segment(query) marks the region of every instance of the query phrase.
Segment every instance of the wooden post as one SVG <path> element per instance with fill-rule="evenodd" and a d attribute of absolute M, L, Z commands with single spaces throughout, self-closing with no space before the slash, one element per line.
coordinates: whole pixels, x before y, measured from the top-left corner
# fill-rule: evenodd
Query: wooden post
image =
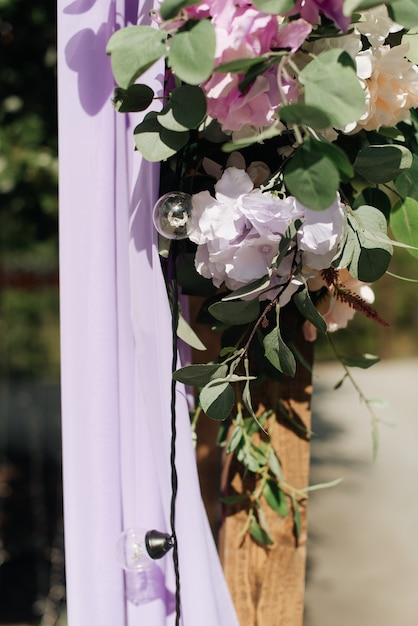
<path fill-rule="evenodd" d="M 229 588 L 242 626 L 302 626 L 303 618 L 307 531 L 306 500 L 300 503 L 301 528 L 300 535 L 296 538 L 292 514 L 282 518 L 266 505 L 265 512 L 271 538 L 274 542 L 273 546 L 266 548 L 260 546 L 247 536 L 241 544 L 239 536 L 247 517 L 247 511 L 236 506 L 227 506 L 220 533 L 219 550 Z M 277 412 L 278 422 L 272 436 L 273 446 L 281 462 L 285 482 L 299 489 L 307 486 L 309 478 L 309 436 L 293 429 L 281 414 Z M 263 384 L 258 396 L 260 412 L 266 408 L 276 409 L 278 397 L 297 421 L 309 432 L 311 420 L 310 406 L 311 390 L 310 373 L 300 367 L 295 377 L 280 384 L 269 382 Z M 237 471 L 239 467 L 225 458 L 222 479 L 223 493 L 231 485 L 238 494 L 245 488 Z M 291 512 L 292 506 L 289 496 L 288 503 Z"/>
<path fill-rule="evenodd" d="M 270 535 L 275 544 L 267 548 L 258 545 L 247 535 L 243 541 L 238 538 L 247 518 L 247 511 L 238 505 L 225 507 L 219 521 L 219 488 L 216 478 L 219 474 L 219 452 L 216 448 L 215 437 L 216 423 L 210 420 L 201 420 L 201 428 L 198 437 L 198 464 L 201 480 L 202 494 L 212 526 L 216 530 L 220 521 L 219 550 L 225 574 L 241 626 L 302 626 L 303 616 L 307 532 L 306 500 L 300 503 L 301 528 L 300 535 L 296 538 L 292 514 L 283 519 L 266 505 L 265 510 Z M 284 382 L 279 383 L 272 381 L 265 382 L 252 395 L 254 407 L 258 407 L 260 413 L 267 409 L 276 411 L 277 421 L 272 438 L 272 444 L 281 463 L 285 481 L 297 489 L 307 487 L 309 480 L 309 434 L 311 423 L 310 401 L 311 397 L 311 373 L 299 364 L 295 378 L 285 378 Z M 234 493 L 242 493 L 246 485 L 242 482 L 239 464 L 224 455 L 222 461 L 221 489 L 224 494 L 232 487 Z M 203 341 L 217 354 L 218 346 L 209 328 L 193 326 Z M 313 346 L 300 338 L 296 344 L 308 363 L 313 363 Z M 278 411 L 277 402 L 279 398 L 291 416 L 293 424 Z M 191 298 L 192 320 L 200 300 Z M 289 511 L 293 511 L 290 497 L 288 497 Z"/>

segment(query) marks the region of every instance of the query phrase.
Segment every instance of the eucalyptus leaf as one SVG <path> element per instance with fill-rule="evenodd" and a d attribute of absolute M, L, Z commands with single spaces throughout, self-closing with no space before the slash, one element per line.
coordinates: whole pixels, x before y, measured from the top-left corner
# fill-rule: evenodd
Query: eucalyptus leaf
<path fill-rule="evenodd" d="M 274 447 L 271 447 L 269 453 L 269 457 L 268 459 L 269 463 L 269 467 L 271 471 L 279 480 L 283 480 L 283 476 L 281 467 L 280 462 L 273 448 Z"/>
<path fill-rule="evenodd" d="M 299 75 L 299 79 L 305 88 L 305 103 L 323 110 L 329 117 L 333 125 L 341 127 L 358 120 L 365 111 L 365 95 L 356 74 L 352 59 L 346 52 L 335 48 L 323 52 L 306 65 Z"/>
<path fill-rule="evenodd" d="M 229 441 L 226 450 L 226 454 L 229 454 L 238 448 L 240 444 L 243 440 L 243 433 L 242 426 L 238 425 L 236 425 Z"/>
<path fill-rule="evenodd" d="M 211 418 L 220 421 L 227 419 L 231 412 L 234 405 L 235 396 L 232 386 L 228 383 L 223 382 L 218 385 L 207 385 L 201 390 L 199 398 L 203 411 Z"/>
<path fill-rule="evenodd" d="M 178 31 L 172 39 L 168 55 L 168 61 L 176 76 L 183 81 L 192 85 L 198 85 L 209 78 L 213 70 L 214 64 L 216 40 L 214 26 L 209 20 L 204 19 L 194 22 L 188 22 L 183 30 Z"/>
<path fill-rule="evenodd" d="M 361 11 L 369 9 L 377 6 L 382 4 L 381 0 L 344 0 L 343 11 L 345 15 L 350 16 L 356 11 Z"/>
<path fill-rule="evenodd" d="M 267 501 L 270 507 L 280 515 L 284 517 L 288 514 L 288 506 L 286 496 L 284 492 L 280 488 L 277 482 L 270 479 L 266 481 L 263 491 L 263 494 Z"/>
<path fill-rule="evenodd" d="M 222 151 L 228 153 L 248 147 L 255 144 L 258 144 L 266 140 L 270 139 L 279 135 L 281 135 L 283 128 L 281 124 L 277 123 L 266 128 L 262 131 L 256 135 L 252 135 L 249 137 L 244 137 L 241 139 L 229 142 L 224 143 L 222 146 Z"/>
<path fill-rule="evenodd" d="M 114 94 L 114 105 L 116 110 L 120 112 L 136 112 L 146 110 L 153 100 L 154 96 L 154 91 L 149 86 L 142 84 L 133 84 L 128 87 L 128 89 L 116 88 Z"/>
<path fill-rule="evenodd" d="M 355 199 L 351 208 L 356 209 L 364 204 L 378 208 L 383 214 L 388 221 L 391 209 L 391 202 L 387 194 L 377 187 L 367 187 L 361 191 L 361 192 Z"/>
<path fill-rule="evenodd" d="M 324 129 L 331 126 L 331 119 L 325 112 L 317 107 L 312 106 L 301 103 L 294 103 L 280 107 L 279 111 L 281 120 L 288 124 L 305 125 L 317 129 Z"/>
<path fill-rule="evenodd" d="M 284 180 L 287 187 L 291 194 L 295 196 L 300 203 L 309 208 L 315 210 L 325 210 L 334 202 L 339 185 L 340 179 L 338 170 L 332 161 L 324 154 L 319 154 L 308 141 L 307 143 L 298 148 L 294 156 L 289 160 L 284 169 Z"/>
<path fill-rule="evenodd" d="M 249 531 L 251 536 L 255 541 L 261 545 L 273 545 L 273 542 L 267 531 L 262 528 L 258 523 L 254 517 L 253 517 L 250 523 Z"/>
<path fill-rule="evenodd" d="M 341 362 L 348 367 L 357 367 L 363 369 L 367 369 L 380 361 L 380 357 L 368 353 L 355 357 L 349 357 L 341 356 Z"/>
<path fill-rule="evenodd" d="M 183 8 L 197 4 L 197 0 L 164 0 L 159 8 L 160 16 L 165 20 L 169 20 L 175 18 L 181 10 Z"/>
<path fill-rule="evenodd" d="M 300 537 L 301 533 L 301 519 L 299 505 L 296 498 L 294 494 L 291 495 L 291 496 L 293 511 L 293 517 L 295 533 L 297 539 Z"/>
<path fill-rule="evenodd" d="M 244 296 L 250 296 L 248 295 L 258 294 L 265 289 L 270 285 L 270 275 L 266 275 L 261 278 L 238 289 L 232 292 L 223 298 L 223 302 L 228 302 L 232 300 L 236 300 Z"/>
<path fill-rule="evenodd" d="M 371 145 L 364 148 L 358 153 L 354 163 L 354 169 L 367 180 L 374 183 L 384 183 L 389 182 L 399 175 L 402 171 L 410 168 L 413 160 L 411 152 L 405 146 L 392 144 L 386 144 L 384 145 Z"/>
<path fill-rule="evenodd" d="M 414 154 L 412 158 L 412 163 L 410 168 L 402 172 L 395 180 L 395 185 L 396 189 L 401 196 L 405 198 L 408 197 L 412 198 L 418 202 L 418 156 Z"/>
<path fill-rule="evenodd" d="M 248 500 L 248 496 L 245 494 L 235 494 L 237 495 L 225 496 L 219 498 L 221 502 L 228 505 L 232 505 L 243 502 L 247 500 Z"/>
<path fill-rule="evenodd" d="M 393 20 L 407 28 L 418 26 L 418 6 L 415 0 L 394 0 L 389 4 L 388 8 L 390 16 Z"/>
<path fill-rule="evenodd" d="M 313 303 L 309 295 L 308 289 L 304 285 L 303 289 L 294 294 L 293 300 L 297 308 L 302 315 L 315 326 L 316 329 L 322 334 L 326 334 L 327 330 L 327 324 Z"/>
<path fill-rule="evenodd" d="M 167 34 L 163 31 L 144 25 L 130 26 L 117 31 L 112 35 L 108 42 L 106 49 L 107 54 L 111 54 L 111 61 L 112 71 L 116 81 L 119 86 L 126 89 L 142 74 L 159 59 L 166 54 L 166 44 Z"/>
<path fill-rule="evenodd" d="M 136 126 L 134 130 L 134 138 L 136 147 L 148 161 L 155 162 L 164 161 L 178 152 L 187 142 L 189 138 L 189 132 L 176 132 L 165 129 L 158 121 L 156 112 L 150 112 L 145 118 L 143 122 Z"/>
<path fill-rule="evenodd" d="M 244 301 L 238 300 L 225 302 L 225 301 L 216 302 L 209 307 L 209 313 L 218 320 L 233 325 L 241 325 L 246 324 L 257 319 L 260 311 L 260 305 L 258 299 Z"/>
<path fill-rule="evenodd" d="M 163 111 L 157 115 L 158 122 L 166 129 L 178 132 L 197 128 L 205 117 L 206 113 L 206 99 L 204 94 L 200 87 L 191 85 L 181 85 L 172 92 L 170 99 Z"/>
<path fill-rule="evenodd" d="M 406 53 L 406 57 L 412 62 L 416 64 L 418 63 L 418 28 L 412 28 L 402 36 L 402 44 L 408 44 L 408 49 Z"/>
<path fill-rule="evenodd" d="M 418 200 L 408 197 L 401 201 L 400 201 L 395 205 L 390 217 L 390 224 L 395 237 L 401 242 L 414 247 L 414 248 L 408 248 L 408 252 L 415 258 L 418 258 L 418 249 L 413 249 L 418 247 Z"/>
<path fill-rule="evenodd" d="M 263 344 L 266 357 L 275 368 L 282 373 L 290 376 L 294 376 L 296 369 L 296 362 L 293 354 L 282 338 L 279 325 L 279 313 L 276 314 L 276 327 L 264 337 Z"/>
<path fill-rule="evenodd" d="M 265 13 L 271 14 L 280 15 L 287 13 L 292 10 L 295 5 L 296 0 L 253 0 L 253 5 L 261 11 Z"/>
<path fill-rule="evenodd" d="M 360 245 L 360 249 L 356 249 L 351 262 L 348 266 L 350 273 L 356 278 L 364 282 L 373 282 L 379 279 L 386 271 L 390 262 L 393 250 L 391 244 L 385 242 L 387 227 L 386 218 L 379 210 L 374 207 L 365 205 L 360 207 L 351 213 L 348 219 L 350 226 L 354 230 Z M 383 234 L 380 240 L 376 237 L 379 233 Z"/>
<path fill-rule="evenodd" d="M 267 56 L 261 56 L 254 58 L 246 58 L 236 59 L 220 65 L 215 68 L 213 72 L 220 73 L 245 73 L 255 65 L 257 65 L 261 62 L 266 61 L 270 58 Z"/>
<path fill-rule="evenodd" d="M 175 380 L 194 387 L 202 387 L 209 383 L 213 378 L 224 376 L 227 372 L 227 366 L 218 364 L 199 364 L 195 365 L 191 365 L 181 368 L 174 372 L 173 377 Z"/>
<path fill-rule="evenodd" d="M 204 351 L 207 349 L 195 332 L 188 323 L 182 315 L 179 315 L 178 325 L 177 329 L 177 333 L 178 337 L 182 340 L 188 345 L 199 351 Z"/>

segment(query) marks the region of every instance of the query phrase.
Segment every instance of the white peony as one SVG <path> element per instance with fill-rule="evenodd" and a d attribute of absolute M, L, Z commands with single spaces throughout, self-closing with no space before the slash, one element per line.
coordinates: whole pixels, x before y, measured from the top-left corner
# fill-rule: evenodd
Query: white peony
<path fill-rule="evenodd" d="M 355 30 L 367 38 L 372 46 L 379 46 L 383 44 L 390 33 L 399 32 L 403 27 L 393 21 L 389 16 L 386 5 L 382 4 L 369 10 L 360 13 L 361 17 L 360 21 L 355 23 Z"/>
<path fill-rule="evenodd" d="M 378 130 L 381 126 L 390 127 L 405 119 L 410 119 L 410 108 L 418 107 L 418 67 L 406 60 L 405 55 L 408 49 L 408 45 L 403 45 L 392 47 L 385 45 L 375 48 L 371 48 L 358 54 L 356 58 L 357 74 L 362 81 L 366 92 L 366 112 L 354 127 L 346 128 L 346 132 L 359 131 L 362 127 L 366 130 Z"/>

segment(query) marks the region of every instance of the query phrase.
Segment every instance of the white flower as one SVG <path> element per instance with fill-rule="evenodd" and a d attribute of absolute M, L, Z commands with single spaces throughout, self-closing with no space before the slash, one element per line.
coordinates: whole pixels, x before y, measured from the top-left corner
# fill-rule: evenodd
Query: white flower
<path fill-rule="evenodd" d="M 361 12 L 361 20 L 355 24 L 355 30 L 361 34 L 366 36 L 372 46 L 378 46 L 382 45 L 390 33 L 399 32 L 403 27 L 391 20 L 388 14 L 387 7 L 383 4 L 369 10 Z"/>
<path fill-rule="evenodd" d="M 405 55 L 408 49 L 408 45 L 402 45 L 391 47 L 387 45 L 369 49 L 358 54 L 356 58 L 358 76 L 363 82 L 366 93 L 366 112 L 354 127 L 346 127 L 345 132 L 359 131 L 362 127 L 366 130 L 376 130 L 383 126 L 390 127 L 396 125 L 399 121 L 410 118 L 410 108 L 418 107 L 418 67 L 406 60 Z"/>
<path fill-rule="evenodd" d="M 319 212 L 311 210 L 296 203 L 302 209 L 304 216 L 304 222 L 298 234 L 298 244 L 299 248 L 303 253 L 303 263 L 310 268 L 320 270 L 329 267 L 337 251 L 339 245 L 343 238 L 345 226 L 345 216 L 344 206 L 341 202 L 338 194 L 335 201 L 328 209 Z"/>

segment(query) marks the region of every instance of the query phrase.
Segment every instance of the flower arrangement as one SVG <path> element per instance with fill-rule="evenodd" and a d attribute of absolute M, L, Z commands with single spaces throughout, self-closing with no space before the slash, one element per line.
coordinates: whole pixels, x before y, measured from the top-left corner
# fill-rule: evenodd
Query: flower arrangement
<path fill-rule="evenodd" d="M 259 543 L 270 543 L 260 504 L 261 493 L 277 513 L 287 514 L 283 492 L 291 493 L 297 527 L 297 495 L 283 481 L 279 460 L 268 444 L 268 432 L 275 418 L 271 410 L 256 416 L 251 402 L 251 390 L 264 379 L 295 375 L 296 362 L 303 359 L 292 341 L 299 332 L 308 340 L 346 326 L 357 310 L 379 324 L 387 325 L 372 305 L 374 296 L 370 286 L 387 272 L 395 246 L 404 246 L 418 259 L 418 113 L 418 6 L 410 0 L 395 0 L 384 4 L 371 0 L 164 0 L 152 16 L 155 25 L 136 25 L 119 30 L 110 38 L 108 49 L 116 82 L 114 105 L 120 112 L 148 111 L 133 132 L 136 147 L 148 161 L 162 162 L 161 191 L 165 194 L 157 205 L 155 220 L 164 241 L 177 238 L 177 275 L 184 292 L 206 296 L 204 314 L 216 330 L 224 331 L 220 357 L 208 363 L 183 367 L 174 374 L 174 379 L 199 388 L 199 408 L 223 424 L 222 445 L 262 481 L 251 495 L 248 530 Z M 136 80 L 160 59 L 165 59 L 166 76 L 162 95 Z M 178 332 L 195 346 L 200 344 L 183 319 Z M 378 359 L 367 355 L 345 363 L 367 367 Z M 256 445 L 250 436 L 260 426 L 267 437 Z"/>

